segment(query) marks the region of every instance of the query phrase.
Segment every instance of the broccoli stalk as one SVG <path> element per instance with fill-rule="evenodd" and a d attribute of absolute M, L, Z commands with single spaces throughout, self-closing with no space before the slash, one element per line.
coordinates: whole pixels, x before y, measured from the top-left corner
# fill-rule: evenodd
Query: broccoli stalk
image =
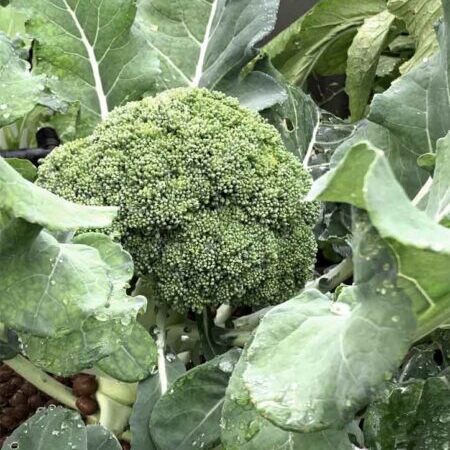
<path fill-rule="evenodd" d="M 167 91 L 157 96 L 117 108 L 89 137 L 69 143 L 55 150 L 40 167 L 38 184 L 59 195 L 78 203 L 119 206 L 119 216 L 107 232 L 121 243 L 132 254 L 138 275 L 150 276 L 153 280 L 157 300 L 181 312 L 188 310 L 201 311 L 204 307 L 222 304 L 260 306 L 283 302 L 298 292 L 312 275 L 316 252 L 316 245 L 312 229 L 317 217 L 318 205 L 301 201 L 311 186 L 310 175 L 293 155 L 287 152 L 277 131 L 257 114 L 241 107 L 237 101 L 219 93 L 197 88 L 181 88 Z"/>

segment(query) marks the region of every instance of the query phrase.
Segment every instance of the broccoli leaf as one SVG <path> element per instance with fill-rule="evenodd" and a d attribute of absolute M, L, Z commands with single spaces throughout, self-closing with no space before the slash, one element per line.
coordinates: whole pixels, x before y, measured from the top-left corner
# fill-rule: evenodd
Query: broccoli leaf
<path fill-rule="evenodd" d="M 393 170 L 403 187 L 411 198 L 416 195 L 428 178 L 428 171 L 417 164 L 417 158 L 422 154 L 435 153 L 437 140 L 447 135 L 450 121 L 450 90 L 448 84 L 449 68 L 450 35 L 448 31 L 450 16 L 450 2 L 443 2 L 444 21 L 440 24 L 438 34 L 440 50 L 436 55 L 424 61 L 393 84 L 387 91 L 374 97 L 367 122 L 362 123 L 353 138 L 342 145 L 335 154 L 335 164 L 356 143 L 364 139 L 368 140 L 377 147 L 385 151 Z"/>
<path fill-rule="evenodd" d="M 53 89 L 63 98 L 73 102 L 78 101 L 81 106 L 80 121 L 78 125 L 78 136 L 88 135 L 99 121 L 106 118 L 111 109 L 128 101 L 140 98 L 144 93 L 152 88 L 155 76 L 159 71 L 157 58 L 138 31 L 132 28 L 136 13 L 135 1 L 131 0 L 55 0 L 15 0 L 14 5 L 24 10 L 29 17 L 26 27 L 29 34 L 36 39 L 38 43 L 34 50 L 37 63 L 33 71 L 38 74 L 43 73 L 57 78 L 52 84 Z"/>
<path fill-rule="evenodd" d="M 437 145 L 435 167 L 432 183 L 427 203 L 426 212 L 434 221 L 448 227 L 450 226 L 450 132 L 445 138 L 438 140 Z"/>
<path fill-rule="evenodd" d="M 246 350 L 244 350 L 231 377 L 227 390 L 222 415 L 222 427 L 221 440 L 227 450 L 258 450 L 262 448 L 269 450 L 292 450 L 304 448 L 310 450 L 352 450 L 351 445 L 345 430 L 331 430 L 315 433 L 292 433 L 277 427 L 259 413 L 253 405 L 248 391 L 244 384 L 243 375 L 247 365 Z"/>
<path fill-rule="evenodd" d="M 390 12 L 405 23 L 407 29 L 415 41 L 415 52 L 413 57 L 402 65 L 400 69 L 402 73 L 406 73 L 417 65 L 421 63 L 423 59 L 431 56 L 439 49 L 434 27 L 439 18 L 442 17 L 442 4 L 441 0 L 389 0 L 387 5 Z"/>
<path fill-rule="evenodd" d="M 396 17 L 387 11 L 384 11 L 376 15 L 367 18 L 359 29 L 348 51 L 348 64 L 346 86 L 346 90 L 350 100 L 351 117 L 353 121 L 357 121 L 363 117 L 371 94 L 380 56 L 386 45 L 391 27 Z"/>
<path fill-rule="evenodd" d="M 286 77 L 287 81 L 295 85 L 304 83 L 310 73 L 319 62 L 326 67 L 326 74 L 344 73 L 347 59 L 347 51 L 352 42 L 358 28 L 363 24 L 364 20 L 385 10 L 386 6 L 385 0 L 349 0 L 344 2 L 340 0 L 322 0 L 307 13 L 278 35 L 263 50 L 271 57 L 276 68 Z"/>
<path fill-rule="evenodd" d="M 206 363 L 196 367 L 177 379 L 156 404 L 153 410 L 150 421 L 150 432 L 155 443 L 160 450 L 189 450 L 193 448 L 201 448 L 210 449 L 220 441 L 220 419 L 227 385 L 235 365 L 239 358 L 240 352 L 235 349 Z"/>
<path fill-rule="evenodd" d="M 180 86 L 193 86 L 206 87 L 212 90 L 222 90 L 228 94 L 239 98 L 242 104 L 257 110 L 263 109 L 286 98 L 284 91 L 273 78 L 263 72 L 253 72 L 242 79 L 240 75 L 241 71 L 256 55 L 255 45 L 273 30 L 278 9 L 279 0 L 246 0 L 242 1 L 206 0 L 183 0 L 169 3 L 165 0 L 139 0 L 137 25 L 146 36 L 149 43 L 158 53 L 162 66 L 162 72 L 157 78 L 157 92 Z"/>
<path fill-rule="evenodd" d="M 80 416 L 77 412 L 57 407 L 58 408 L 46 409 L 38 412 L 19 427 L 10 435 L 3 445 L 2 449 L 11 449 L 16 448 L 22 450 L 59 450 L 73 446 L 77 449 L 82 450 L 87 450 L 87 437 L 86 428 Z"/>
<path fill-rule="evenodd" d="M 450 429 L 448 425 L 450 421 L 450 375 L 446 371 L 438 376 L 432 377 L 425 380 L 415 379 L 409 381 L 388 386 L 382 396 L 368 408 L 365 419 L 364 431 L 366 443 L 369 448 L 389 449 L 398 449 L 405 448 L 417 450 L 426 448 L 443 449 L 447 448 L 450 440 Z"/>
<path fill-rule="evenodd" d="M 335 170 L 320 178 L 313 186 L 310 197 L 326 201 L 345 202 L 366 210 L 373 225 L 381 236 L 388 244 L 397 262 L 398 284 L 410 297 L 419 320 L 418 338 L 427 334 L 447 322 L 450 311 L 450 286 L 447 268 L 450 263 L 450 231 L 416 208 L 410 201 L 396 179 L 383 152 L 367 143 L 361 143 L 350 150 Z"/>
<path fill-rule="evenodd" d="M 22 177 L 31 182 L 34 182 L 37 177 L 37 170 L 36 166 L 28 160 L 24 159 L 14 158 L 9 158 L 5 161 L 18 172 Z"/>
<path fill-rule="evenodd" d="M 120 381 L 131 383 L 140 381 L 146 378 L 156 369 L 157 357 L 157 351 L 155 342 L 147 331 L 138 323 L 134 326 L 130 335 L 113 354 L 97 362 L 97 367 L 112 377 Z"/>
<path fill-rule="evenodd" d="M 415 323 L 409 302 L 395 287 L 386 287 L 382 293 L 373 285 L 364 285 L 347 289 L 341 293 L 337 303 L 330 302 L 329 298 L 315 290 L 310 290 L 295 298 L 274 308 L 265 315 L 248 350 L 248 365 L 244 373 L 244 379 L 252 400 L 260 413 L 282 428 L 294 431 L 309 432 L 344 426 L 352 419 L 357 411 L 366 404 L 379 386 L 396 368 L 410 345 L 415 328 Z"/>
<path fill-rule="evenodd" d="M 0 31 L 4 33 L 12 39 L 18 35 L 23 36 L 25 35 L 25 24 L 26 16 L 22 13 L 10 5 L 6 6 L 0 8 Z"/>
<path fill-rule="evenodd" d="M 130 419 L 130 428 L 132 433 L 131 450 L 157 450 L 150 433 L 149 425 L 151 414 L 156 403 L 160 399 L 162 394 L 161 389 L 160 378 L 158 375 L 154 375 L 139 383 L 136 402 L 134 404 L 132 413 Z M 178 358 L 166 364 L 166 371 L 169 387 L 173 384 L 173 382 L 185 372 L 185 368 L 182 362 Z"/>
<path fill-rule="evenodd" d="M 0 188 L 1 192 L 0 201 L 0 209 L 14 218 L 23 219 L 32 224 L 37 224 L 50 230 L 61 231 L 74 230 L 80 228 L 98 228 L 110 226 L 118 210 L 114 207 L 102 207 L 82 206 L 69 202 L 26 180 L 11 167 L 4 159 L 0 158 Z"/>
<path fill-rule="evenodd" d="M 37 104 L 45 105 L 49 102 L 50 94 L 47 90 L 47 78 L 43 75 L 37 75 L 30 73 L 30 66 L 28 62 L 22 58 L 19 52 L 14 46 L 13 42 L 4 34 L 0 32 L 0 128 L 10 124 L 20 119 L 32 111 Z M 62 109 L 62 104 L 57 104 L 59 109 Z"/>
<path fill-rule="evenodd" d="M 122 450 L 122 447 L 120 443 L 117 439 L 115 435 L 101 425 L 90 425 L 86 427 L 87 435 L 87 450 Z"/>
<path fill-rule="evenodd" d="M 3 325 L 0 325 L 0 361 L 14 358 L 16 355 L 20 353 L 20 345 L 17 334 L 10 330 L 4 330 Z"/>
<path fill-rule="evenodd" d="M 282 77 L 267 60 L 265 60 L 257 65 L 257 69 L 266 72 L 276 79 L 284 88 L 287 94 L 287 99 L 262 112 L 262 115 L 268 119 L 272 125 L 276 127 L 283 139 L 286 148 L 302 161 L 306 155 L 310 154 L 315 144 L 320 124 L 321 114 L 319 109 L 315 104 L 311 97 L 302 91 L 299 87 L 293 86 L 285 82 Z"/>
<path fill-rule="evenodd" d="M 121 345 L 133 345 L 134 340 L 131 335 L 134 327 L 129 327 L 136 319 L 137 314 L 145 305 L 144 297 L 128 297 L 125 292 L 126 284 L 133 272 L 133 267 L 130 255 L 124 251 L 120 245 L 112 242 L 107 236 L 90 232 L 85 239 L 81 236 L 75 239 L 76 244 L 54 244 L 63 247 L 88 251 L 104 263 L 91 276 L 92 263 L 87 259 L 83 267 L 92 278 L 90 282 L 86 274 L 82 273 L 79 280 L 73 280 L 86 285 L 88 294 L 82 295 L 83 291 L 78 286 L 78 295 L 74 295 L 77 283 L 70 290 L 68 280 L 64 283 L 55 277 L 48 283 L 54 288 L 60 283 L 60 290 L 50 291 L 44 296 L 40 297 L 40 317 L 46 311 L 48 333 L 49 324 L 65 324 L 67 332 L 54 333 L 41 338 L 35 329 L 28 327 L 21 336 L 24 351 L 33 362 L 47 371 L 63 375 L 71 375 L 83 369 L 91 367 L 99 360 L 119 351 Z M 76 261 L 68 260 L 69 265 L 68 277 L 76 274 Z M 71 347 L 70 354 L 62 358 L 60 354 L 60 348 Z M 104 277 L 104 292 L 94 288 Z M 150 354 L 146 362 L 147 370 L 151 370 L 153 358 Z M 64 262 L 54 262 L 60 265 L 53 272 L 58 275 Z M 79 242 L 91 243 L 91 246 L 83 245 Z M 133 372 L 132 368 L 128 367 L 129 372 Z M 40 327 L 45 328 L 45 323 Z M 33 266 L 30 270 L 36 270 Z M 61 303 L 64 307 L 58 307 Z"/>

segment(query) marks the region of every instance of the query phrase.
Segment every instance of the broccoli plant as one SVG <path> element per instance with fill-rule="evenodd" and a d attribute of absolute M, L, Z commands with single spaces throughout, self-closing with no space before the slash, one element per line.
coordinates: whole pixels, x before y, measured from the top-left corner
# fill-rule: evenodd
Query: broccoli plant
<path fill-rule="evenodd" d="M 237 101 L 220 93 L 194 88 L 178 88 L 116 109 L 98 126 L 90 137 L 73 141 L 57 149 L 44 161 L 39 171 L 38 184 L 67 199 L 83 204 L 119 206 L 119 216 L 107 231 L 132 254 L 138 275 L 149 275 L 154 279 L 155 296 L 181 312 L 191 308 L 198 311 L 206 306 L 224 303 L 235 305 L 267 305 L 285 300 L 300 290 L 311 276 L 316 254 L 316 245 L 312 229 L 317 217 L 318 205 L 301 200 L 311 187 L 311 177 L 294 156 L 285 150 L 278 132 L 257 114 L 241 107 Z"/>
<path fill-rule="evenodd" d="M 280 0 L 0 0 L 0 148 L 0 215 L 0 448 L 9 449 L 148 450 L 400 450 L 448 450 L 450 439 L 450 276 L 450 123 L 449 54 L 450 0 L 320 0 L 310 12 L 271 40 Z M 345 75 L 348 100 L 339 118 L 322 109 L 336 100 L 339 86 L 321 77 Z M 318 107 L 307 92 L 318 74 L 325 87 L 316 97 L 332 96 Z M 30 149 L 49 128 L 58 135 L 47 148 Z M 436 37 L 432 24 L 443 15 Z M 263 53 L 255 47 L 264 39 L 267 45 Z"/>

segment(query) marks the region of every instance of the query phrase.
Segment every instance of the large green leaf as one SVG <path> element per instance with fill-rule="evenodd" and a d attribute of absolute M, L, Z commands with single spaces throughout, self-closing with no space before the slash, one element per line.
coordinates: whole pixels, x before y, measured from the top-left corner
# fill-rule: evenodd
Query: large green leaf
<path fill-rule="evenodd" d="M 128 297 L 125 291 L 127 283 L 133 272 L 133 265 L 130 255 L 124 251 L 120 245 L 112 242 L 107 236 L 90 232 L 84 240 L 82 234 L 75 242 L 90 242 L 90 246 L 79 244 L 55 244 L 56 247 L 90 252 L 90 259 L 80 262 L 67 258 L 67 267 L 65 273 L 67 281 L 57 279 L 64 263 L 57 259 L 66 259 L 64 256 L 55 257 L 53 263 L 59 265 L 56 269 L 50 266 L 53 274 L 47 282 L 46 293 L 37 292 L 39 309 L 35 316 L 43 322 L 39 322 L 40 328 L 33 322 L 32 327 L 26 324 L 22 336 L 23 350 L 34 363 L 48 371 L 62 375 L 71 375 L 83 369 L 91 367 L 98 361 L 116 352 L 117 363 L 121 362 L 121 349 L 126 352 L 127 341 L 134 342 L 132 335 L 137 314 L 145 306 L 145 299 L 141 297 Z M 92 260 L 94 256 L 102 262 L 91 276 Z M 34 292 L 27 282 L 21 284 L 19 292 L 27 288 Z M 68 355 L 61 355 L 61 348 L 70 348 Z M 28 295 L 26 306 L 35 305 Z M 66 326 L 56 334 L 54 326 Z M 86 292 L 76 285 L 84 283 Z M 128 371 L 133 374 L 136 370 L 129 366 Z M 141 362 L 142 366 L 151 363 L 147 360 Z M 43 267 L 45 263 L 45 254 L 44 261 L 37 259 Z M 79 273 L 80 267 L 87 272 Z M 103 277 L 103 284 L 98 284 Z M 41 328 L 47 333 L 39 332 Z M 30 270 L 37 270 L 34 266 Z"/>
<path fill-rule="evenodd" d="M 251 401 L 249 393 L 244 383 L 243 376 L 247 363 L 245 349 L 231 377 L 226 393 L 225 401 L 222 413 L 222 427 L 221 440 L 225 450 L 259 450 L 263 448 L 267 450 L 294 450 L 298 449 L 319 450 L 352 450 L 346 431 L 332 430 L 315 433 L 292 433 L 277 427 L 268 420 L 258 413 Z"/>
<path fill-rule="evenodd" d="M 308 13 L 282 32 L 265 47 L 265 51 L 273 60 L 274 65 L 287 79 L 291 84 L 303 84 L 310 73 L 325 54 L 327 54 L 326 63 L 327 73 L 337 72 L 336 67 L 342 72 L 342 60 L 346 60 L 347 51 L 358 28 L 363 24 L 365 19 L 386 10 L 386 4 L 384 0 L 350 0 L 346 1 L 338 0 L 322 0 L 308 12 Z M 330 68 L 330 57 L 335 59 L 334 67 Z M 333 47 L 333 54 L 327 52 Z"/>
<path fill-rule="evenodd" d="M 413 205 L 395 178 L 384 153 L 364 142 L 353 147 L 345 156 L 337 168 L 315 182 L 309 198 L 335 202 L 345 202 L 366 210 L 373 225 L 380 235 L 388 244 L 396 260 L 398 284 L 413 301 L 415 311 L 419 319 L 418 337 L 425 335 L 437 327 L 450 322 L 450 284 L 448 274 L 448 267 L 450 263 L 450 230 L 442 226 Z"/>
<path fill-rule="evenodd" d="M 244 373 L 244 379 L 256 408 L 266 417 L 279 426 L 292 431 L 311 432 L 341 426 L 352 420 L 357 411 L 367 403 L 381 383 L 395 370 L 409 346 L 415 329 L 415 324 L 410 305 L 394 286 L 385 287 L 383 292 L 371 284 L 345 289 L 335 304 L 317 290 L 310 290 L 295 298 L 274 308 L 265 315 L 248 350 L 248 365 Z"/>
<path fill-rule="evenodd" d="M 438 140 L 437 145 L 435 167 L 432 184 L 427 202 L 426 213 L 436 222 L 448 227 L 450 224 L 450 133 L 445 138 Z"/>
<path fill-rule="evenodd" d="M 404 22 L 408 31 L 415 41 L 416 45 L 414 56 L 408 61 L 402 65 L 401 70 L 404 74 L 417 65 L 421 63 L 423 59 L 432 56 L 438 48 L 438 44 L 434 28 L 437 21 L 442 15 L 441 0 L 388 0 L 388 7 L 389 11 Z"/>
<path fill-rule="evenodd" d="M 78 342 L 80 346 L 84 346 L 85 336 L 80 330 L 95 326 L 90 322 L 86 322 L 87 317 L 98 321 L 119 320 L 127 326 L 145 304 L 142 297 L 127 298 L 125 291 L 132 268 L 131 258 L 121 247 L 102 235 L 97 235 L 103 246 L 105 239 L 109 240 L 110 251 L 104 253 L 115 254 L 119 253 L 128 260 L 123 264 L 125 277 L 117 274 L 116 260 L 109 260 L 94 246 L 58 242 L 55 237 L 44 231 L 37 225 L 32 225 L 18 219 L 9 221 L 0 232 L 0 258 L 2 269 L 0 276 L 2 287 L 0 298 L 0 309 L 2 320 L 7 326 L 25 333 L 45 337 L 59 337 L 73 331 L 80 332 Z"/>
<path fill-rule="evenodd" d="M 22 219 L 33 224 L 37 224 L 50 230 L 61 231 L 74 230 L 80 228 L 98 228 L 110 226 L 117 213 L 117 207 L 100 207 L 82 206 L 69 202 L 26 180 L 0 157 L 0 210 L 15 218 Z"/>
<path fill-rule="evenodd" d="M 150 433 L 149 425 L 151 414 L 156 403 L 160 399 L 162 394 L 159 375 L 154 375 L 139 383 L 137 394 L 137 398 L 134 404 L 132 413 L 130 419 L 130 427 L 132 434 L 132 445 L 131 450 L 157 450 Z M 180 360 L 176 359 L 166 364 L 166 372 L 169 388 L 173 382 L 185 372 L 185 368 Z"/>
<path fill-rule="evenodd" d="M 380 56 L 386 45 L 391 27 L 395 19 L 394 15 L 387 11 L 384 11 L 376 15 L 367 18 L 359 29 L 348 51 L 346 90 L 349 96 L 351 116 L 353 121 L 357 121 L 363 117 L 371 94 Z"/>
<path fill-rule="evenodd" d="M 177 379 L 166 394 L 162 396 L 153 409 L 150 422 L 150 429 L 153 440 L 160 450 L 190 450 L 194 448 L 211 449 L 220 441 L 220 418 L 229 379 L 241 352 L 235 349 L 208 362 L 196 367 Z"/>
<path fill-rule="evenodd" d="M 90 425 L 86 427 L 87 433 L 87 450 L 122 450 L 122 447 L 120 443 L 113 433 L 100 425 Z"/>
<path fill-rule="evenodd" d="M 136 13 L 136 5 L 134 0 L 15 0 L 14 4 L 28 13 L 27 31 L 38 41 L 34 49 L 36 62 L 33 72 L 58 77 L 52 86 L 60 96 L 71 101 L 78 101 L 81 105 L 81 112 L 78 135 L 87 135 L 101 119 L 105 119 L 111 109 L 128 101 L 138 99 L 153 86 L 155 77 L 159 71 L 158 59 L 137 30 L 132 29 Z"/>
<path fill-rule="evenodd" d="M 10 435 L 3 445 L 2 450 L 18 449 L 23 450 L 58 450 L 67 449 L 71 447 L 80 450 L 87 450 L 87 437 L 86 428 L 80 416 L 77 412 L 57 407 L 58 408 L 46 409 L 38 412 L 19 427 Z"/>
<path fill-rule="evenodd" d="M 282 137 L 287 150 L 294 154 L 301 162 L 307 154 L 311 152 L 313 147 L 316 143 L 317 134 L 320 126 L 321 112 L 310 96 L 305 93 L 298 87 L 287 84 L 280 75 L 267 61 L 257 66 L 278 80 L 281 86 L 283 84 L 287 94 L 287 99 L 262 112 L 263 116 L 268 119 L 270 123 L 276 127 Z"/>
<path fill-rule="evenodd" d="M 435 152 L 437 140 L 448 134 L 450 121 L 450 90 L 448 84 L 450 61 L 450 34 L 448 30 L 450 18 L 450 2 L 445 0 L 443 4 L 444 8 L 444 20 L 439 29 L 440 52 L 421 64 L 399 79 L 384 93 L 375 96 L 370 109 L 369 121 L 362 124 L 351 140 L 343 144 L 336 154 L 336 162 L 357 142 L 366 139 L 385 152 L 396 175 L 409 196 L 414 197 L 428 178 L 428 172 L 417 164 L 417 158 L 423 154 Z"/>
<path fill-rule="evenodd" d="M 0 128 L 10 124 L 20 119 L 32 111 L 37 104 L 45 105 L 50 102 L 50 94 L 47 90 L 47 80 L 45 76 L 41 75 L 35 75 L 30 72 L 30 66 L 28 62 L 24 60 L 19 52 L 14 46 L 11 40 L 4 34 L 0 31 Z"/>
<path fill-rule="evenodd" d="M 407 448 L 411 450 L 434 449 L 447 449 L 450 441 L 450 377 L 448 373 L 443 373 L 439 376 L 433 377 L 423 380 L 412 380 L 408 382 L 389 386 L 380 399 L 370 406 L 365 416 L 364 431 L 367 446 L 381 450 L 398 450 Z"/>
<path fill-rule="evenodd" d="M 146 378 L 156 369 L 157 357 L 157 351 L 155 342 L 147 331 L 138 323 L 134 326 L 130 335 L 113 354 L 97 362 L 97 366 L 104 372 L 118 380 L 131 383 L 140 381 Z"/>
<path fill-rule="evenodd" d="M 240 72 L 256 55 L 255 45 L 274 29 L 277 13 L 279 0 L 181 0 L 169 2 L 165 0 L 139 0 L 137 24 L 146 36 L 149 43 L 157 52 L 161 61 L 162 71 L 157 78 L 157 91 L 182 86 L 198 86 L 221 90 L 239 98 L 242 104 L 258 110 L 266 108 L 285 98 L 282 88 L 269 75 L 259 72 L 253 72 L 242 81 Z"/>
<path fill-rule="evenodd" d="M 10 5 L 3 7 L 0 6 L 0 31 L 4 33 L 12 39 L 18 35 L 25 36 L 25 24 L 26 16 L 22 13 L 14 8 Z"/>

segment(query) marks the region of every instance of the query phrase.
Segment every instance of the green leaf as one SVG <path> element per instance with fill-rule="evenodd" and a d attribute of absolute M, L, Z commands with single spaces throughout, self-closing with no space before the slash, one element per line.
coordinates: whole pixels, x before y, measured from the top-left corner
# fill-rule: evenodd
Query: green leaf
<path fill-rule="evenodd" d="M 106 118 L 110 110 L 128 101 L 138 99 L 154 86 L 154 78 L 159 72 L 157 56 L 149 47 L 138 31 L 132 27 L 136 13 L 136 2 L 132 0 L 52 0 L 15 0 L 14 4 L 28 13 L 27 32 L 38 41 L 33 53 L 37 62 L 33 72 L 58 77 L 51 86 L 61 97 L 71 102 L 78 101 L 81 106 L 80 120 L 78 128 L 78 136 L 88 135 L 99 121 Z"/>
<path fill-rule="evenodd" d="M 4 34 L 0 32 L 0 128 L 10 124 L 20 119 L 30 112 L 37 104 L 47 104 L 49 95 L 46 91 L 46 77 L 42 75 L 31 75 L 29 63 L 22 58 L 19 52 L 14 46 L 11 40 Z"/>
<path fill-rule="evenodd" d="M 90 425 L 86 427 L 87 433 L 87 450 L 122 450 L 122 446 L 112 432 L 100 425 Z"/>
<path fill-rule="evenodd" d="M 146 302 L 140 297 L 127 298 L 125 291 L 125 283 L 120 284 L 110 275 L 112 270 L 93 246 L 60 243 L 48 233 L 41 231 L 39 227 L 30 225 L 20 220 L 10 222 L 0 233 L 0 259 L 2 267 L 0 277 L 3 288 L 0 294 L 0 312 L 3 322 L 13 329 L 39 336 L 61 336 L 70 332 L 95 326 L 85 320 L 90 317 L 103 322 L 119 319 L 127 326 Z M 83 332 L 79 337 L 79 344 L 83 345 L 84 337 Z M 109 246 L 119 246 L 111 241 Z M 130 265 L 132 258 L 128 255 Z"/>
<path fill-rule="evenodd" d="M 406 73 L 422 62 L 424 58 L 432 56 L 438 49 L 438 44 L 434 27 L 439 18 L 442 17 L 442 4 L 441 0 L 388 0 L 388 7 L 389 11 L 405 23 L 407 29 L 415 41 L 415 52 L 412 58 L 401 66 L 401 72 Z"/>
<path fill-rule="evenodd" d="M 212 90 L 221 90 L 240 99 L 242 104 L 257 109 L 264 109 L 286 97 L 277 82 L 266 74 L 254 72 L 242 80 L 240 76 L 241 71 L 256 55 L 255 45 L 273 30 L 277 14 L 279 0 L 238 0 L 183 0 L 169 3 L 165 0 L 139 0 L 137 24 L 140 30 L 145 34 L 150 46 L 155 49 L 161 61 L 162 71 L 157 78 L 157 91 L 183 86 L 195 86 L 206 87 Z"/>
<path fill-rule="evenodd" d="M 436 222 L 448 227 L 450 226 L 450 133 L 444 138 L 439 140 L 437 144 L 435 168 L 432 185 L 430 192 L 426 209 L 426 213 Z"/>
<path fill-rule="evenodd" d="M 132 259 L 129 253 L 124 250 L 122 246 L 112 242 L 111 238 L 101 233 L 90 232 L 77 235 L 72 241 L 73 244 L 85 245 L 97 249 L 102 259 L 107 265 L 109 278 L 118 289 L 123 288 L 133 276 L 134 272 L 134 267 Z"/>
<path fill-rule="evenodd" d="M 220 418 L 229 379 L 236 363 L 239 358 L 240 352 L 235 349 L 208 362 L 196 367 L 177 379 L 166 394 L 157 402 L 152 413 L 150 423 L 150 429 L 153 440 L 160 450 L 190 450 L 194 448 L 212 449 L 220 440 Z"/>
<path fill-rule="evenodd" d="M 58 231 L 74 230 L 80 228 L 98 228 L 110 226 L 117 213 L 117 207 L 97 207 L 77 205 L 67 201 L 28 181 L 18 174 L 4 159 L 0 158 L 0 189 L 1 193 L 0 200 L 0 209 L 13 217 L 23 219 L 29 223 L 36 224 L 51 230 Z"/>
<path fill-rule="evenodd" d="M 19 427 L 10 435 L 3 445 L 2 449 L 7 450 L 15 448 L 22 450 L 56 450 L 67 449 L 73 446 L 79 450 L 86 450 L 86 428 L 80 416 L 77 412 L 58 407 L 43 410 L 38 412 Z"/>
<path fill-rule="evenodd" d="M 25 36 L 25 25 L 26 15 L 16 9 L 10 5 L 4 7 L 0 7 L 0 31 L 4 33 L 12 39 L 18 35 Z"/>
<path fill-rule="evenodd" d="M 376 15 L 367 18 L 359 29 L 354 40 L 348 51 L 347 77 L 346 82 L 346 90 L 350 100 L 351 120 L 356 121 L 363 117 L 371 94 L 380 56 L 387 44 L 390 29 L 396 17 L 387 11 L 384 11 Z"/>
<path fill-rule="evenodd" d="M 392 56 L 385 55 L 381 55 L 379 59 L 378 64 L 376 71 L 376 77 L 381 78 L 385 78 L 385 77 L 393 79 L 397 78 L 396 73 L 397 72 L 402 60 L 401 58 Z"/>
<path fill-rule="evenodd" d="M 381 450 L 402 449 L 407 448 L 412 450 L 433 449 L 446 449 L 450 441 L 450 389 L 449 385 L 450 377 L 448 373 L 444 373 L 440 376 L 429 378 L 425 380 L 412 380 L 406 383 L 397 384 L 387 388 L 382 398 L 369 407 L 365 417 L 364 428 L 366 443 L 370 448 L 376 448 Z"/>
<path fill-rule="evenodd" d="M 159 375 L 154 375 L 139 383 L 137 394 L 137 398 L 134 404 L 132 413 L 130 419 L 130 427 L 132 435 L 131 450 L 157 450 L 150 433 L 149 425 L 151 414 L 156 403 L 160 399 L 162 394 L 161 390 L 160 379 Z M 169 388 L 177 378 L 184 374 L 185 368 L 179 359 L 166 363 L 166 371 Z"/>
<path fill-rule="evenodd" d="M 264 70 L 271 74 L 275 78 L 284 85 L 288 97 L 285 101 L 275 105 L 271 108 L 262 112 L 263 116 L 268 119 L 270 123 L 276 127 L 280 134 L 287 149 L 302 161 L 315 144 L 321 117 L 320 111 L 310 96 L 306 94 L 299 88 L 288 84 L 284 82 L 280 74 L 276 72 L 267 61 L 264 65 Z"/>
<path fill-rule="evenodd" d="M 244 380 L 257 410 L 278 426 L 293 431 L 310 432 L 343 426 L 352 419 L 358 410 L 366 404 L 379 386 L 397 367 L 410 344 L 415 328 L 415 323 L 409 303 L 393 286 L 384 288 L 383 293 L 371 285 L 362 285 L 344 290 L 335 304 L 317 290 L 310 290 L 291 300 L 275 307 L 265 315 L 248 350 L 248 365 L 244 373 Z"/>
<path fill-rule="evenodd" d="M 450 263 L 450 230 L 440 225 L 413 205 L 396 179 L 383 152 L 364 142 L 351 148 L 336 168 L 315 182 L 308 198 L 336 202 L 345 202 L 366 210 L 374 227 L 389 246 L 397 262 L 398 284 L 410 297 L 419 320 L 418 338 L 449 322 L 450 312 L 450 286 L 447 268 Z"/>
<path fill-rule="evenodd" d="M 0 361 L 6 360 L 14 358 L 18 354 L 21 352 L 20 345 L 17 334 L 12 331 L 8 329 L 4 333 L 0 333 Z M 0 329 L 4 328 L 0 325 Z"/>
<path fill-rule="evenodd" d="M 293 450 L 297 449 L 320 450 L 352 450 L 346 431 L 328 430 L 323 432 L 302 434 L 289 432 L 277 427 L 261 415 L 257 411 L 251 402 L 250 395 L 244 384 L 243 376 L 247 363 L 245 349 L 231 377 L 226 393 L 225 401 L 222 413 L 222 427 L 221 440 L 226 450 L 259 450 L 263 448 L 267 450 Z"/>
<path fill-rule="evenodd" d="M 37 177 L 37 168 L 29 161 L 24 159 L 14 158 L 9 158 L 4 160 L 19 173 L 22 177 L 31 182 L 34 182 Z"/>
<path fill-rule="evenodd" d="M 140 324 L 136 324 L 133 329 L 129 337 L 121 344 L 120 348 L 111 355 L 99 361 L 97 365 L 101 370 L 117 380 L 130 383 L 140 381 L 146 378 L 156 369 L 157 357 L 157 351 L 155 342 L 147 331 Z"/>
<path fill-rule="evenodd" d="M 265 51 L 272 60 L 274 65 L 287 79 L 293 85 L 304 83 L 310 73 L 329 49 L 333 48 L 333 56 L 338 61 L 334 65 L 338 70 L 327 63 L 327 73 L 337 72 L 342 69 L 342 60 L 346 60 L 347 51 L 353 37 L 366 18 L 376 15 L 386 9 L 386 4 L 384 0 L 349 0 L 344 2 L 340 0 L 322 0 L 305 15 L 282 32 L 265 47 Z M 324 61 L 329 61 L 329 58 L 324 58 Z M 337 47 L 332 47 L 338 43 Z M 338 58 L 336 54 L 342 56 Z"/>
<path fill-rule="evenodd" d="M 341 156 L 355 143 L 367 138 L 372 144 L 385 151 L 391 165 L 400 182 L 410 197 L 414 197 L 429 177 L 428 172 L 417 165 L 417 159 L 420 155 L 435 152 L 437 140 L 447 135 L 450 121 L 450 92 L 447 81 L 449 76 L 449 61 L 450 35 L 447 30 L 450 18 L 450 3 L 444 2 L 445 21 L 439 27 L 440 52 L 421 64 L 396 81 L 388 90 L 381 94 L 375 96 L 370 110 L 369 121 L 363 124 L 352 140 L 343 145 L 336 154 Z"/>

